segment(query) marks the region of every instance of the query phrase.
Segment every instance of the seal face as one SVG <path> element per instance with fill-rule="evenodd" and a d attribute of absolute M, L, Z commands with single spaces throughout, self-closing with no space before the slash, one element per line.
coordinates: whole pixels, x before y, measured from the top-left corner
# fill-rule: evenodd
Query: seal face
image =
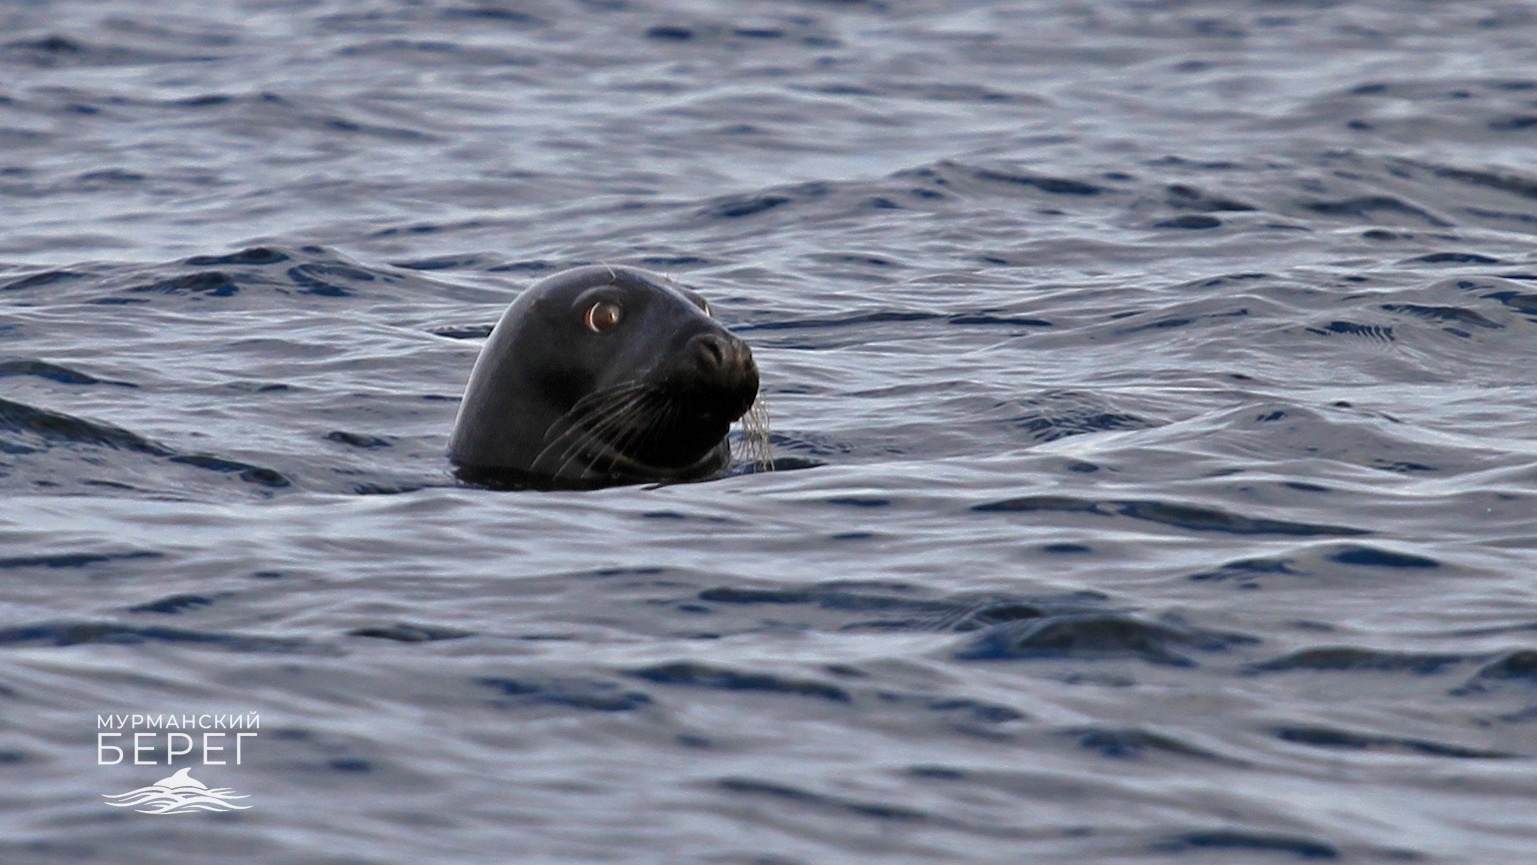
<path fill-rule="evenodd" d="M 540 280 L 512 302 L 490 335 L 473 368 L 450 442 L 449 454 L 462 480 L 516 488 L 592 488 L 617 484 L 702 478 L 723 468 L 731 457 L 725 436 L 756 399 L 760 379 L 749 348 L 714 319 L 704 298 L 660 275 L 636 268 L 600 266 L 579 267 Z"/>

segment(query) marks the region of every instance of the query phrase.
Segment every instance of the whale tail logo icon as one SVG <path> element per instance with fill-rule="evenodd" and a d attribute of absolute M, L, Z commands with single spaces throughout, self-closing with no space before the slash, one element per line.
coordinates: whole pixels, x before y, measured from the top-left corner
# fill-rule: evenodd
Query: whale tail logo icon
<path fill-rule="evenodd" d="M 191 777 L 189 768 L 184 768 L 152 785 L 115 795 L 103 794 L 108 806 L 134 808 L 137 812 L 163 815 L 201 811 L 215 812 L 247 809 L 253 806 L 232 804 L 231 800 L 245 799 L 248 795 L 235 795 L 232 788 L 211 788 Z"/>

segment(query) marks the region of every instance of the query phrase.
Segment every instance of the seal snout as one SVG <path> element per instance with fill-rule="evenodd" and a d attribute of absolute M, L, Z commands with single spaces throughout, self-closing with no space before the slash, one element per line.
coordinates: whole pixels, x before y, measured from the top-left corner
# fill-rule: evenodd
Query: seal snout
<path fill-rule="evenodd" d="M 685 378 L 693 390 L 709 397 L 704 407 L 707 414 L 729 415 L 728 422 L 737 418 L 751 406 L 756 397 L 759 386 L 758 372 L 749 345 L 725 330 L 712 330 L 699 333 L 690 338 L 685 347 L 686 367 Z"/>

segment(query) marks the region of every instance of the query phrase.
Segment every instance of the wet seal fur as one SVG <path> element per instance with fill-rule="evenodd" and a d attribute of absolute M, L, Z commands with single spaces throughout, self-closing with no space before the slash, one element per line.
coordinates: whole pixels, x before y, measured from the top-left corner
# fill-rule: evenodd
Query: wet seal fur
<path fill-rule="evenodd" d="M 636 268 L 598 265 L 576 268 L 541 280 L 514 299 L 488 338 L 471 374 L 450 442 L 449 455 L 461 480 L 506 488 L 579 489 L 634 483 L 701 479 L 723 470 L 731 459 L 726 433 L 755 402 L 760 381 L 749 347 L 715 320 L 704 297 L 660 275 Z"/>

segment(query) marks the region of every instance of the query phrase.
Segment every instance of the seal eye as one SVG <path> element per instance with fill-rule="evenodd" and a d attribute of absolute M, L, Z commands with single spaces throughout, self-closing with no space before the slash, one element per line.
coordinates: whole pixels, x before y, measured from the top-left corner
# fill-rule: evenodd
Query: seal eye
<path fill-rule="evenodd" d="M 622 309 L 618 304 L 610 301 L 599 301 L 591 306 L 585 313 L 584 322 L 587 328 L 593 332 L 599 333 L 613 329 L 622 321 Z"/>

